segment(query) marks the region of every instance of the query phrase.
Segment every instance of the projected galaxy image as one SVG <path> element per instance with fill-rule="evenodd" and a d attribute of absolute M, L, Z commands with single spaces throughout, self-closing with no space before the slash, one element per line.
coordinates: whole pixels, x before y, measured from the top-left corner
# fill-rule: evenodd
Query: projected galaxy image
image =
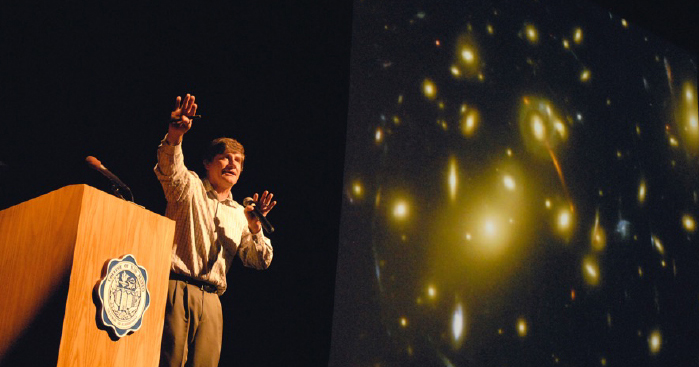
<path fill-rule="evenodd" d="M 696 59 L 631 23 L 587 2 L 523 1 L 364 1 L 354 5 L 350 96 L 343 205 L 330 366 L 699 366 L 699 242 L 696 235 L 699 216 L 699 136 Z"/>

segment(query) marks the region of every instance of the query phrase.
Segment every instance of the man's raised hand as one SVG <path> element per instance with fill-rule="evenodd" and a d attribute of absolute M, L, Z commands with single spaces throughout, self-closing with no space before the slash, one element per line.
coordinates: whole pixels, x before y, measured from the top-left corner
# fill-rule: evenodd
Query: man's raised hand
<path fill-rule="evenodd" d="M 192 126 L 193 117 L 196 114 L 197 106 L 194 95 L 187 94 L 183 100 L 179 95 L 176 99 L 175 109 L 171 112 L 170 121 L 168 132 L 168 140 L 173 146 L 182 142 L 182 137 Z"/>

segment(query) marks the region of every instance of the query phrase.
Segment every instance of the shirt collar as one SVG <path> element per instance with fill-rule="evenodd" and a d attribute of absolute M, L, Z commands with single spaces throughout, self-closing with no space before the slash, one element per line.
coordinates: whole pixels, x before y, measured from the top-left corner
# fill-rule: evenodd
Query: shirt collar
<path fill-rule="evenodd" d="M 202 180 L 204 188 L 206 191 L 208 196 L 214 200 L 218 200 L 217 195 L 217 193 L 207 178 L 205 178 Z M 229 192 L 229 194 L 227 198 L 220 202 L 222 203 L 232 207 L 235 207 L 239 204 L 233 200 L 232 193 Z"/>

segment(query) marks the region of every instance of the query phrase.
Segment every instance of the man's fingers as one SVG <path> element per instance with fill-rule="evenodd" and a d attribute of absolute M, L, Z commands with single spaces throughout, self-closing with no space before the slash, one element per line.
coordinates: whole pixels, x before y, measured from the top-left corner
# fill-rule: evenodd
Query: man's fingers
<path fill-rule="evenodd" d="M 263 195 L 263 201 L 264 205 L 269 205 L 273 197 L 273 194 L 266 191 L 265 191 Z"/>
<path fill-rule="evenodd" d="M 265 215 L 278 203 L 276 201 L 272 201 L 273 198 L 273 194 L 267 191 L 263 191 L 262 195 L 255 193 L 252 198 L 254 203 L 256 203 L 259 210 Z"/>
<path fill-rule="evenodd" d="M 184 110 L 185 111 L 189 111 L 194 103 L 195 101 L 195 96 L 188 94 L 187 95 L 185 99 Z"/>

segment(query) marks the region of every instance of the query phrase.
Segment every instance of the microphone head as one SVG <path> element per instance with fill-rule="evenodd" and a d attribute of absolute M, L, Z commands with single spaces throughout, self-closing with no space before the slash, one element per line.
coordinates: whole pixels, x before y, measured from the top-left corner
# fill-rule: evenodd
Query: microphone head
<path fill-rule="evenodd" d="M 85 160 L 92 168 L 100 170 L 99 169 L 101 168 L 102 164 L 98 159 L 92 156 L 87 156 Z"/>
<path fill-rule="evenodd" d="M 247 206 L 252 205 L 254 205 L 254 202 L 252 198 L 250 197 L 246 197 L 243 201 L 243 205 L 247 207 Z"/>

